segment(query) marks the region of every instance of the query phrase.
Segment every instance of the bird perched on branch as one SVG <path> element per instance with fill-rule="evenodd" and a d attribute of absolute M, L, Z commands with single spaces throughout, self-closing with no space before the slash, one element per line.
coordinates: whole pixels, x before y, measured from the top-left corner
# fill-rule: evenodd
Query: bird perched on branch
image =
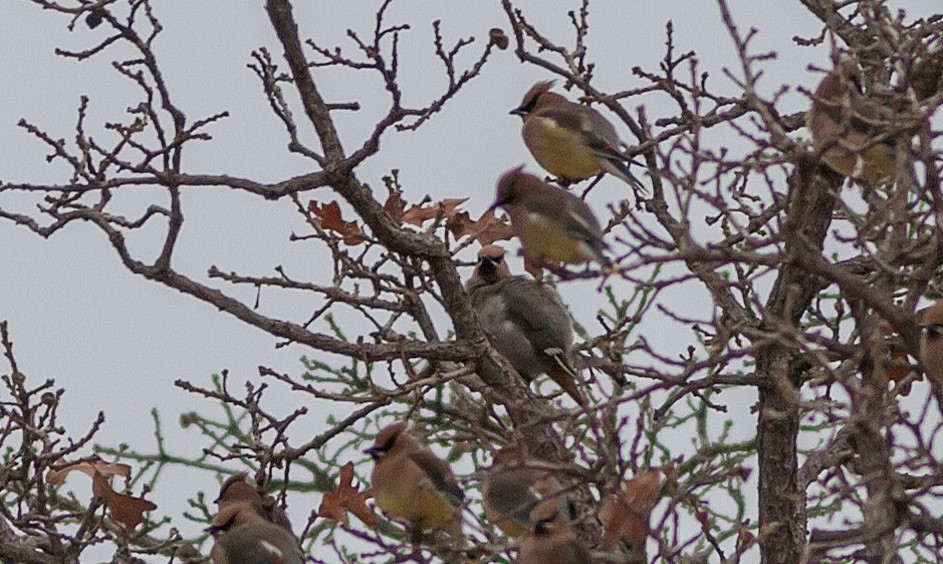
<path fill-rule="evenodd" d="M 579 541 L 570 527 L 566 518 L 560 514 L 555 512 L 537 520 L 534 533 L 524 537 L 521 543 L 518 564 L 590 564 L 594 561 L 590 553 Z"/>
<path fill-rule="evenodd" d="M 371 484 L 376 502 L 391 517 L 407 521 L 412 528 L 412 538 L 414 545 L 421 543 L 423 531 L 438 529 L 445 530 L 456 543 L 463 543 L 461 509 L 465 496 L 458 484 L 448 464 L 420 445 L 407 431 L 407 423 L 396 423 L 381 430 L 376 437 L 373 445 L 364 451 L 376 461 L 371 478 Z"/>
<path fill-rule="evenodd" d="M 466 284 L 472 306 L 475 310 L 494 348 L 505 357 L 526 382 L 531 382 L 538 374 L 545 373 L 579 404 L 584 407 L 586 403 L 576 386 L 578 376 L 570 361 L 573 334 L 571 320 L 556 292 L 548 286 L 521 276 L 511 276 L 505 260 L 504 250 L 493 244 L 480 249 L 475 271 Z"/>
<path fill-rule="evenodd" d="M 579 198 L 559 188 L 550 185 L 533 175 L 524 173 L 523 165 L 507 172 L 498 180 L 496 198 L 490 209 L 502 206 L 510 216 L 513 229 L 520 240 L 525 256 L 532 265 L 539 266 L 557 262 L 574 263 L 597 261 L 606 266 L 612 263 L 603 253 L 608 247 L 602 238 L 603 233 L 598 220 L 587 204 Z"/>
<path fill-rule="evenodd" d="M 868 98 L 863 94 L 861 70 L 851 59 L 843 58 L 836 63 L 834 70 L 824 77 L 814 94 L 812 106 L 807 115 L 807 125 L 811 132 L 814 150 L 829 167 L 844 176 L 871 183 L 887 182 L 894 179 L 900 166 L 907 164 L 898 162 L 897 142 L 913 132 L 916 124 L 902 117 L 898 111 Z"/>
<path fill-rule="evenodd" d="M 540 515 L 547 515 L 556 512 L 567 520 L 573 517 L 573 508 L 563 486 L 554 476 L 551 470 L 538 461 L 527 457 L 522 448 L 516 445 L 508 445 L 495 453 L 493 466 L 486 475 L 483 482 L 483 501 L 486 515 L 509 536 L 518 537 L 534 533 Z"/>
<path fill-rule="evenodd" d="M 921 328 L 920 343 L 920 362 L 926 372 L 937 386 L 943 386 L 943 299 L 917 313 L 917 320 Z"/>
<path fill-rule="evenodd" d="M 933 50 L 928 52 L 916 61 L 909 76 L 910 84 L 914 90 L 917 100 L 922 101 L 943 91 L 943 46 L 938 46 Z"/>
<path fill-rule="evenodd" d="M 207 530 L 211 532 L 216 540 L 211 553 L 212 562 L 216 564 L 303 564 L 304 556 L 297 538 L 284 528 L 264 518 L 249 502 L 242 501 L 227 504 L 215 517 Z"/>
<path fill-rule="evenodd" d="M 509 113 L 522 117 L 523 122 L 522 135 L 526 146 L 541 166 L 553 175 L 567 183 L 595 176 L 604 173 L 609 173 L 630 185 L 637 194 L 646 195 L 647 191 L 641 183 L 629 170 L 629 158 L 620 151 L 625 145 L 619 138 L 613 125 L 595 109 L 569 101 L 561 95 L 550 91 L 555 81 L 543 81 L 537 83 L 527 91 L 520 106 Z"/>
<path fill-rule="evenodd" d="M 215 501 L 221 511 L 231 504 L 236 503 L 247 503 L 264 518 L 282 527 L 292 533 L 292 527 L 289 519 L 283 509 L 277 505 L 276 500 L 270 495 L 265 494 L 258 486 L 249 483 L 247 473 L 241 472 L 229 477 L 221 486 L 219 495 Z"/>

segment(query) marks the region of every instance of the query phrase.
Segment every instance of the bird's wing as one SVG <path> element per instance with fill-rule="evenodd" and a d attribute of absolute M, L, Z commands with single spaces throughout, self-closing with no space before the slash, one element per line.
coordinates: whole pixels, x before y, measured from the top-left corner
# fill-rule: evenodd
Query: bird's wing
<path fill-rule="evenodd" d="M 850 107 L 846 108 L 841 102 L 833 99 L 817 100 L 815 111 L 820 115 L 817 119 L 831 121 L 833 127 L 840 128 L 836 132 L 842 131 L 853 145 L 863 145 L 871 141 L 876 137 L 888 133 L 888 124 L 884 111 L 873 103 L 863 98 L 856 97 L 851 100 Z M 879 142 L 890 146 L 895 146 L 895 139 L 891 136 Z"/>
<path fill-rule="evenodd" d="M 426 475 L 436 490 L 448 500 L 453 506 L 460 506 L 465 498 L 465 494 L 458 485 L 447 463 L 439 458 L 429 451 L 423 449 L 410 453 L 409 457 Z"/>
<path fill-rule="evenodd" d="M 578 132 L 583 138 L 583 142 L 595 152 L 607 158 L 613 158 L 627 160 L 626 156 L 619 152 L 621 142 L 613 125 L 594 109 L 574 104 L 565 108 L 552 107 L 539 110 L 539 116 L 554 121 L 558 126 L 571 131 Z"/>
<path fill-rule="evenodd" d="M 548 198 L 538 197 L 528 198 L 524 204 L 527 211 L 536 214 L 554 218 L 561 218 L 562 226 L 569 236 L 584 241 L 592 248 L 600 251 L 608 246 L 602 240 L 603 231 L 588 205 L 579 198 L 568 193 L 564 192 L 569 197 L 563 198 Z"/>
<path fill-rule="evenodd" d="M 529 469 L 519 468 L 503 472 L 492 477 L 488 493 L 491 505 L 504 516 L 512 520 L 521 527 L 532 531 L 534 527 L 530 512 L 543 500 L 533 488 L 534 477 Z"/>
<path fill-rule="evenodd" d="M 570 318 L 556 292 L 549 287 L 522 277 L 513 277 L 504 281 L 500 290 L 505 300 L 508 319 L 519 327 L 537 352 L 550 356 L 558 356 L 550 352 L 555 351 L 565 359 L 572 342 L 572 327 Z"/>
<path fill-rule="evenodd" d="M 624 143 L 620 140 L 613 124 L 594 109 L 586 107 L 583 119 L 583 132 L 587 137 L 589 146 L 601 156 L 622 161 L 629 160 L 620 150 Z"/>
<path fill-rule="evenodd" d="M 648 192 L 642 183 L 631 172 L 628 164 L 633 161 L 620 150 L 624 144 L 619 138 L 614 126 L 604 116 L 594 109 L 574 104 L 564 108 L 553 107 L 542 109 L 539 113 L 540 117 L 552 120 L 561 127 L 579 134 L 583 144 L 606 163 L 603 167 L 606 171 L 620 178 L 644 195 Z"/>
<path fill-rule="evenodd" d="M 629 165 L 634 162 L 621 151 L 625 143 L 620 140 L 613 125 L 597 111 L 591 108 L 585 108 L 584 125 L 583 130 L 587 145 L 610 166 L 603 166 L 604 170 L 622 179 L 643 195 L 647 195 L 648 191 L 640 181 L 632 173 Z"/>

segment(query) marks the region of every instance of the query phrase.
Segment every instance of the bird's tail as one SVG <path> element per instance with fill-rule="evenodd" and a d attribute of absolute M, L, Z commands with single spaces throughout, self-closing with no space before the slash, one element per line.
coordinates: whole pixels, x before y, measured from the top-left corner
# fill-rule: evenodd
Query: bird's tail
<path fill-rule="evenodd" d="M 645 197 L 649 197 L 649 191 L 631 172 L 628 165 L 625 161 L 614 156 L 605 155 L 600 159 L 602 168 L 607 172 L 619 178 L 628 184 L 635 190 L 636 194 Z"/>
<path fill-rule="evenodd" d="M 576 382 L 580 379 L 575 370 L 569 363 L 562 353 L 550 354 L 556 363 L 555 367 L 548 371 L 548 376 L 556 383 L 582 407 L 586 407 L 587 403 L 586 400 L 577 388 Z"/>
<path fill-rule="evenodd" d="M 608 246 L 604 244 L 601 240 L 598 245 L 592 246 L 592 250 L 597 259 L 603 267 L 608 268 L 613 268 L 614 264 L 610 258 L 605 255 L 605 250 Z"/>

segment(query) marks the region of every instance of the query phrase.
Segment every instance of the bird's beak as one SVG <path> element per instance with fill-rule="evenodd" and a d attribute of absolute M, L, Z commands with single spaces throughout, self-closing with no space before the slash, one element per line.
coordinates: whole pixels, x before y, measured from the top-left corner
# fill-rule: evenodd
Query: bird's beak
<path fill-rule="evenodd" d="M 509 112 L 509 115 L 514 115 L 519 116 L 523 118 L 525 116 L 525 112 L 523 109 L 519 108 L 515 108 Z"/>

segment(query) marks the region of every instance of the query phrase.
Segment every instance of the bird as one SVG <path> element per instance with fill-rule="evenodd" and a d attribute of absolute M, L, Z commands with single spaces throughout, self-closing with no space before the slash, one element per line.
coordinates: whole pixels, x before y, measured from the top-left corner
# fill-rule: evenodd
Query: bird
<path fill-rule="evenodd" d="M 297 538 L 282 527 L 264 518 L 249 502 L 242 501 L 229 503 L 215 516 L 207 530 L 213 534 L 215 542 L 211 552 L 211 559 L 214 564 L 301 564 L 305 558 Z"/>
<path fill-rule="evenodd" d="M 215 501 L 221 511 L 231 503 L 247 503 L 264 518 L 284 528 L 289 532 L 293 532 L 289 518 L 283 509 L 279 506 L 271 495 L 266 495 L 255 485 L 251 484 L 247 481 L 248 475 L 244 472 L 240 472 L 229 477 L 221 486 L 219 495 Z"/>
<path fill-rule="evenodd" d="M 521 377 L 530 384 L 538 374 L 545 373 L 582 407 L 587 403 L 575 384 L 579 378 L 570 361 L 573 333 L 571 320 L 557 293 L 548 286 L 522 276 L 511 276 L 502 247 L 488 245 L 479 250 L 475 271 L 466 283 L 470 301 L 493 347 L 508 360 Z"/>
<path fill-rule="evenodd" d="M 814 150 L 829 167 L 841 175 L 870 183 L 879 183 L 893 180 L 898 171 L 897 138 L 903 128 L 895 121 L 893 130 L 891 121 L 894 117 L 885 105 L 864 97 L 861 84 L 861 69 L 852 60 L 843 58 L 836 63 L 835 68 L 822 79 L 814 94 L 811 108 L 807 115 L 807 126 L 811 132 Z"/>
<path fill-rule="evenodd" d="M 541 462 L 528 458 L 521 447 L 515 444 L 509 444 L 494 454 L 494 464 L 485 476 L 483 483 L 483 497 L 485 513 L 491 520 L 509 536 L 518 537 L 534 533 L 537 523 L 533 516 L 556 512 L 568 520 L 574 517 L 575 509 L 566 495 L 566 490 L 549 469 L 541 466 Z"/>
<path fill-rule="evenodd" d="M 407 431 L 407 423 L 401 422 L 387 426 L 378 433 L 372 446 L 364 451 L 376 462 L 371 477 L 371 485 L 376 503 L 391 517 L 409 522 L 412 529 L 412 539 L 414 546 L 421 543 L 423 532 L 438 529 L 446 531 L 455 543 L 463 543 L 461 511 L 465 495 L 459 486 L 448 464 L 423 447 Z"/>
<path fill-rule="evenodd" d="M 521 543 L 518 564 L 590 564 L 594 561 L 588 550 L 581 544 L 563 516 L 555 512 L 537 521 L 534 533 L 523 537 Z"/>
<path fill-rule="evenodd" d="M 943 385 L 943 299 L 929 307 L 917 312 L 916 317 L 921 330 L 919 347 L 920 363 L 932 381 L 939 385 Z"/>
<path fill-rule="evenodd" d="M 520 106 L 509 113 L 521 117 L 523 121 L 522 134 L 524 143 L 540 165 L 550 173 L 566 183 L 581 180 L 604 173 L 609 173 L 630 185 L 637 194 L 646 195 L 647 190 L 628 168 L 629 158 L 619 150 L 626 145 L 619 138 L 614 126 L 596 110 L 570 101 L 561 95 L 550 91 L 556 82 L 551 80 L 538 82 L 527 91 Z"/>
<path fill-rule="evenodd" d="M 918 59 L 913 67 L 909 77 L 911 86 L 914 90 L 917 100 L 922 101 L 942 91 L 943 91 L 943 47 L 938 47 L 934 51 L 930 52 Z"/>
<path fill-rule="evenodd" d="M 552 263 L 578 263 L 595 260 L 605 266 L 611 266 L 611 262 L 603 252 L 609 247 L 603 240 L 603 233 L 598 220 L 588 205 L 581 199 L 559 188 L 550 185 L 533 175 L 524 172 L 522 165 L 507 172 L 499 178 L 496 191 L 496 199 L 488 211 L 501 206 L 507 211 L 514 231 L 521 243 L 525 257 L 535 266 L 542 266 Z"/>

